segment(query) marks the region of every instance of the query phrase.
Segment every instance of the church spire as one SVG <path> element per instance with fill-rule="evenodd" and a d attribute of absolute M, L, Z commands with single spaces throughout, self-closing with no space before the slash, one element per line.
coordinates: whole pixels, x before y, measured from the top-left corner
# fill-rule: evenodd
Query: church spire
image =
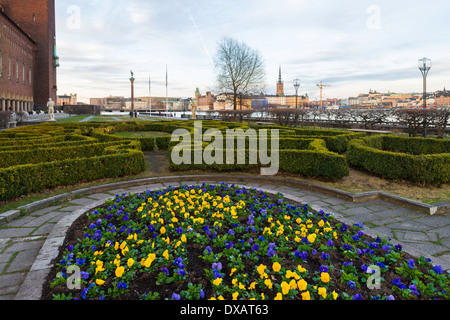
<path fill-rule="evenodd" d="M 278 83 L 281 84 L 282 83 L 281 68 L 281 64 L 279 67 L 279 78 Z"/>
<path fill-rule="evenodd" d="M 277 91 L 276 95 L 279 96 L 284 96 L 284 84 L 281 75 L 281 64 L 279 67 L 279 78 L 277 84 Z"/>

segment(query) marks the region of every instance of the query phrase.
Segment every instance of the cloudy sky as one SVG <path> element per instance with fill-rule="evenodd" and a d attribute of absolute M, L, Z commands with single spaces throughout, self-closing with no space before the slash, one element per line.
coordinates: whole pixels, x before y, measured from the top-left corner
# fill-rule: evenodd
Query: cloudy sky
<path fill-rule="evenodd" d="M 149 77 L 151 77 L 151 96 L 165 96 L 165 70 L 168 65 L 169 83 L 169 96 L 192 97 L 197 86 L 202 93 L 215 90 L 216 73 L 213 64 L 218 41 L 224 37 L 232 37 L 259 51 L 265 62 L 266 74 L 266 94 L 275 94 L 279 65 L 281 65 L 286 94 L 295 94 L 292 79 L 299 78 L 303 81 L 299 93 L 308 93 L 311 99 L 319 99 L 319 90 L 315 85 L 321 81 L 331 86 L 324 90 L 324 98 L 347 98 L 372 89 L 382 92 L 421 92 L 423 82 L 416 62 L 424 56 L 431 59 L 433 65 L 428 77 L 428 89 L 434 91 L 450 85 L 450 37 L 449 22 L 450 2 L 446 0 L 411 0 L 161 0 L 56 0 L 57 28 L 57 48 L 61 63 L 58 73 L 59 94 L 77 93 L 80 101 L 88 102 L 90 97 L 102 97 L 111 95 L 130 96 L 130 69 L 135 73 L 135 96 L 149 96 Z"/>

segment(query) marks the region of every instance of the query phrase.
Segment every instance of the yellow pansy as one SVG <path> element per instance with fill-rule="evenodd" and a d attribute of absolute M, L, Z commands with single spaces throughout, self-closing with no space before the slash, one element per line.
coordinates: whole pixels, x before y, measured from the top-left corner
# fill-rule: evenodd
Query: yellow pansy
<path fill-rule="evenodd" d="M 270 279 L 266 279 L 264 282 L 264 283 L 269 289 L 273 289 L 272 288 L 273 285 L 271 280 Z"/>
<path fill-rule="evenodd" d="M 128 267 L 131 267 L 133 265 L 135 261 L 131 258 L 129 258 L 127 262 Z"/>
<path fill-rule="evenodd" d="M 237 300 L 237 298 L 239 294 L 239 292 L 234 292 L 232 295 L 232 300 Z"/>
<path fill-rule="evenodd" d="M 322 287 L 319 287 L 318 290 L 318 294 L 324 298 L 325 300 L 326 296 L 326 288 Z"/>
<path fill-rule="evenodd" d="M 321 275 L 321 281 L 325 283 L 328 283 L 330 280 L 329 274 L 327 273 L 322 272 Z"/>
<path fill-rule="evenodd" d="M 300 279 L 297 283 L 298 288 L 301 292 L 302 291 L 306 290 L 307 286 L 307 282 L 303 279 Z"/>
<path fill-rule="evenodd" d="M 122 277 L 123 274 L 125 270 L 123 266 L 120 266 L 116 268 L 115 273 L 116 277 Z"/>
<path fill-rule="evenodd" d="M 314 243 L 314 242 L 316 238 L 316 234 L 312 233 L 314 234 L 307 235 L 309 236 L 307 238 L 310 243 Z"/>
<path fill-rule="evenodd" d="M 169 260 L 169 255 L 168 250 L 165 250 L 163 254 L 163 257 L 167 260 Z"/>
<path fill-rule="evenodd" d="M 282 300 L 282 295 L 279 291 L 274 299 L 275 300 Z"/>
<path fill-rule="evenodd" d="M 287 295 L 288 294 L 290 290 L 290 286 L 287 282 L 283 281 L 281 284 L 282 291 L 283 295 Z"/>
<path fill-rule="evenodd" d="M 310 300 L 311 298 L 310 299 L 310 295 L 309 291 L 305 291 L 307 292 L 304 292 L 301 294 L 302 300 Z"/>
<path fill-rule="evenodd" d="M 214 285 L 217 286 L 221 284 L 222 282 L 222 278 L 216 278 L 213 282 Z"/>
<path fill-rule="evenodd" d="M 96 279 L 96 284 L 100 286 L 104 284 L 105 282 L 105 281 L 100 279 Z"/>
<path fill-rule="evenodd" d="M 167 231 L 166 230 L 164 226 L 160 228 L 160 233 L 163 234 Z"/>
<path fill-rule="evenodd" d="M 281 266 L 278 262 L 274 262 L 276 263 L 273 263 L 272 267 L 273 271 L 278 272 L 280 271 L 281 267 Z"/>

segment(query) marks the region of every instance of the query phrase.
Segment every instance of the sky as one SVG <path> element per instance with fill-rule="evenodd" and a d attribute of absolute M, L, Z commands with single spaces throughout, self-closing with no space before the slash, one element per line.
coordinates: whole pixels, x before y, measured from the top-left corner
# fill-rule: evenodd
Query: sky
<path fill-rule="evenodd" d="M 422 76 L 418 68 L 418 60 L 424 57 L 432 59 L 432 67 L 427 78 L 427 91 L 442 90 L 444 86 L 450 87 L 450 38 L 448 19 L 450 0 L 411 0 L 161 0 L 56 0 L 57 50 L 61 65 L 58 70 L 58 94 L 78 93 L 78 101 L 89 102 L 89 98 L 104 97 L 112 95 L 130 97 L 130 69 L 135 73 L 135 96 L 166 97 L 166 65 L 168 72 L 168 96 L 173 97 L 192 98 L 197 87 L 203 95 L 207 91 L 218 93 L 214 63 L 218 42 L 224 37 L 233 38 L 258 51 L 264 61 L 266 76 L 266 86 L 263 91 L 267 94 L 275 94 L 280 65 L 286 94 L 296 94 L 292 83 L 295 78 L 301 79 L 300 95 L 308 94 L 311 100 L 319 99 L 320 89 L 315 85 L 321 82 L 329 86 L 323 90 L 323 98 L 346 98 L 374 90 L 381 92 L 422 92 Z"/>

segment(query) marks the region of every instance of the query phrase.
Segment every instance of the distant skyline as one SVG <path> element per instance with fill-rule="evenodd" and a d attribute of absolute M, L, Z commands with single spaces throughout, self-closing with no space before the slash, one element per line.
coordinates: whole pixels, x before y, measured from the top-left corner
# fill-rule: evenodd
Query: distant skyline
<path fill-rule="evenodd" d="M 56 0 L 57 52 L 62 65 L 58 70 L 58 95 L 77 93 L 79 102 L 89 102 L 89 98 L 113 95 L 130 97 L 130 69 L 135 73 L 135 96 L 149 96 L 148 80 L 151 76 L 152 96 L 165 96 L 165 72 L 168 65 L 169 96 L 193 97 L 197 86 L 203 95 L 207 90 L 217 94 L 213 59 L 215 55 L 217 43 L 223 36 L 235 38 L 258 50 L 266 63 L 266 94 L 275 94 L 278 69 L 281 64 L 285 94 L 296 94 L 292 83 L 295 78 L 301 78 L 300 95 L 308 94 L 311 100 L 318 100 L 320 92 L 316 85 L 321 81 L 332 86 L 325 88 L 323 98 L 346 98 L 371 90 L 382 92 L 422 92 L 422 77 L 416 63 L 424 56 L 432 60 L 432 68 L 428 76 L 427 91 L 441 90 L 445 86 L 450 87 L 450 34 L 448 30 L 448 15 L 450 4 L 447 0 L 416 1 L 300 0 L 189 0 L 124 0 Z"/>

